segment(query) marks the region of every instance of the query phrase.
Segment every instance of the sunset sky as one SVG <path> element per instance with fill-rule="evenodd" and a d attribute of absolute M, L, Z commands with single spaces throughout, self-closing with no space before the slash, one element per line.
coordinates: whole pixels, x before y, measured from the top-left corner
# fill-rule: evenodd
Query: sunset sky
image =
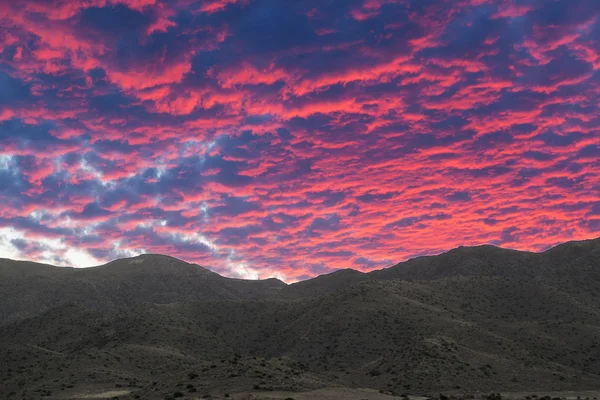
<path fill-rule="evenodd" d="M 511 248 L 540 251 L 563 241 L 600 237 L 600 0 L 454 0 L 162 0 L 0 1 L 0 256 L 81 267 L 142 253 L 162 253 L 202 265 L 226 276 L 250 278 L 279 277 L 289 282 L 342 268 L 373 270 L 418 255 L 439 253 L 457 246 L 489 243 Z"/>

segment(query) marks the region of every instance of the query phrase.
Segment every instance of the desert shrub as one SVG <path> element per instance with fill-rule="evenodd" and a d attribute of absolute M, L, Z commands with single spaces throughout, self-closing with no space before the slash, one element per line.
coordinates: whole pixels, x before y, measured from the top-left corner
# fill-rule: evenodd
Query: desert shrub
<path fill-rule="evenodd" d="M 487 397 L 488 400 L 502 400 L 502 397 L 500 393 L 490 393 Z"/>

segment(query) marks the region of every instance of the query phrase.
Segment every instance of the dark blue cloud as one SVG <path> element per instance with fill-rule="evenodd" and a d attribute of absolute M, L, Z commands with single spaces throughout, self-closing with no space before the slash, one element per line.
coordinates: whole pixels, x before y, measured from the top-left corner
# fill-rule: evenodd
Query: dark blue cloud
<path fill-rule="evenodd" d="M 82 31 L 91 31 L 90 34 L 114 36 L 123 38 L 123 35 L 129 34 L 147 26 L 151 20 L 145 15 L 137 11 L 131 9 L 123 5 L 118 4 L 116 5 L 99 8 L 95 7 L 84 9 L 78 16 L 78 23 Z"/>
<path fill-rule="evenodd" d="M 254 211 L 261 209 L 261 207 L 259 203 L 248 201 L 241 197 L 232 197 L 228 195 L 222 195 L 221 198 L 222 205 L 217 206 L 210 209 L 211 214 L 222 216 L 233 217 L 249 212 Z"/>
<path fill-rule="evenodd" d="M 11 139 L 16 142 L 21 143 L 27 141 L 30 145 L 40 141 L 54 141 L 58 142 L 59 140 L 50 133 L 51 129 L 55 128 L 54 124 L 49 122 L 38 124 L 28 124 L 20 119 L 11 119 L 0 122 L 0 142 L 7 139 Z"/>
<path fill-rule="evenodd" d="M 558 146 L 560 147 L 572 145 L 581 139 L 583 135 L 579 132 L 571 132 L 563 134 L 551 132 L 547 132 L 537 136 L 535 139 L 543 141 L 545 145 L 550 146 Z"/>
<path fill-rule="evenodd" d="M 333 231 L 337 231 L 340 227 L 341 221 L 340 217 L 336 215 L 332 215 L 325 218 L 321 217 L 314 218 L 306 230 L 310 233 Z"/>
<path fill-rule="evenodd" d="M 4 71 L 0 70 L 0 106 L 14 105 L 15 104 L 31 98 L 29 86 L 19 79 L 14 78 Z"/>
<path fill-rule="evenodd" d="M 469 191 L 457 191 L 445 196 L 446 200 L 450 201 L 451 202 L 459 202 L 470 201 L 471 199 L 471 195 Z"/>
<path fill-rule="evenodd" d="M 383 201 L 391 199 L 398 195 L 398 193 L 394 192 L 388 192 L 390 193 L 376 194 L 368 193 L 363 195 L 357 196 L 356 199 L 362 202 L 370 203 L 375 202 Z"/>

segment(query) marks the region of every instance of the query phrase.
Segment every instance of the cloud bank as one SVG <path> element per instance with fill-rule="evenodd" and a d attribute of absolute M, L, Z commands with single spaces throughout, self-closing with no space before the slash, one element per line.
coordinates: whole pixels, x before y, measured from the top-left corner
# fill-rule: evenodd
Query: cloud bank
<path fill-rule="evenodd" d="M 83 266 L 143 252 L 164 253 L 204 265 L 227 276 L 301 279 L 340 268 L 375 269 L 415 255 L 434 253 L 462 244 L 490 243 L 526 250 L 540 250 L 562 241 L 598 236 L 600 229 L 600 8 L 595 0 L 459 0 L 345 0 L 286 2 L 275 0 L 82 0 L 0 2 L 0 252 L 0 256 Z"/>

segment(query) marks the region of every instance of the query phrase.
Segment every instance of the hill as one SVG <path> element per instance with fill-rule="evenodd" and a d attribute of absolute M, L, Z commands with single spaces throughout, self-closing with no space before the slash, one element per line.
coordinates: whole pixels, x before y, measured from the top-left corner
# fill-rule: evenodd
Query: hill
<path fill-rule="evenodd" d="M 225 398 L 258 398 L 321 389 L 342 391 L 346 397 L 376 398 L 402 394 L 421 395 L 499 391 L 523 391 L 596 390 L 600 388 L 600 239 L 567 243 L 541 253 L 520 252 L 491 246 L 462 247 L 437 256 L 416 258 L 373 273 L 344 270 L 290 285 L 277 280 L 249 281 L 224 278 L 201 267 L 166 256 L 148 255 L 116 261 L 91 269 L 72 269 L 6 260 L 0 261 L 0 368 L 1 398 L 112 398 L 163 399 L 170 396 Z M 373 393 L 357 388 L 377 388 Z"/>
<path fill-rule="evenodd" d="M 54 267 L 41 264 L 0 259 L 0 291 L 3 295 L 0 301 L 0 325 L 23 318 L 36 315 L 51 308 L 63 305 L 76 304 L 99 310 L 117 310 L 139 304 L 167 304 L 177 302 L 212 300 L 240 300 L 274 295 L 287 284 L 277 279 L 258 280 L 254 281 L 226 278 L 197 265 L 188 263 L 171 257 L 159 255 L 142 255 L 137 257 L 117 260 L 101 266 L 83 269 Z"/>

